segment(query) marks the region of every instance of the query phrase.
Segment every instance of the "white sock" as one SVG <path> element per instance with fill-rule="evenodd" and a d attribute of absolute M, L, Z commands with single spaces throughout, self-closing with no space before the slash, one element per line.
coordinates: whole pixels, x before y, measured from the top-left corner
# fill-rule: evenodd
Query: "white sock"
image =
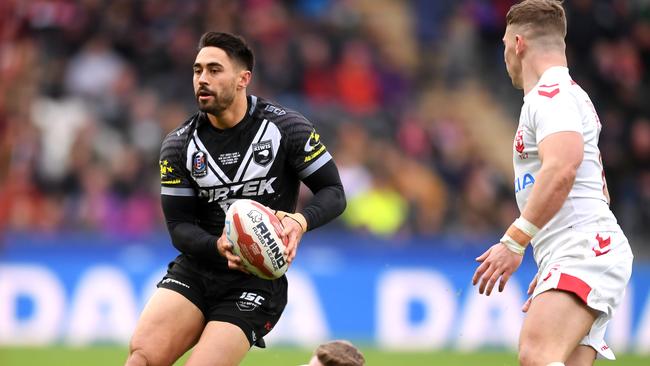
<path fill-rule="evenodd" d="M 551 363 L 550 363 L 546 366 L 564 366 L 566 365 L 562 362 L 553 362 Z"/>

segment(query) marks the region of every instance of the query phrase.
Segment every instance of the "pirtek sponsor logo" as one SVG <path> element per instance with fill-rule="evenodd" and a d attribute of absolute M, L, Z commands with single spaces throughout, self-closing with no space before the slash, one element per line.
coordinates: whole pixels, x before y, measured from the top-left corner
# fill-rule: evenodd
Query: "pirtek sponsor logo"
<path fill-rule="evenodd" d="M 222 186 L 214 188 L 202 189 L 199 193 L 199 197 L 207 198 L 208 202 L 221 201 L 239 194 L 245 197 L 256 196 L 260 196 L 267 193 L 271 194 L 275 192 L 272 186 L 277 177 L 272 177 L 268 179 L 261 179 L 251 180 L 244 183 L 238 183 L 227 186 Z"/>

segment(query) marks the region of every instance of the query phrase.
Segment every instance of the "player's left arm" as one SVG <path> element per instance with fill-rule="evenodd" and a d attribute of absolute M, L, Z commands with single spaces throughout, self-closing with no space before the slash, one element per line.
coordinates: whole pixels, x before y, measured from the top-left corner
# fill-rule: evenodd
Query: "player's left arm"
<path fill-rule="evenodd" d="M 338 170 L 333 160 L 330 160 L 311 175 L 302 180 L 314 195 L 304 208 L 299 212 L 305 217 L 307 224 L 307 230 L 311 230 L 321 226 L 339 216 L 344 210 L 346 206 L 346 199 L 345 194 Z"/>
<path fill-rule="evenodd" d="M 287 248 L 287 253 L 288 261 L 291 262 L 295 256 L 298 242 L 306 231 L 314 229 L 325 224 L 340 215 L 344 210 L 346 206 L 346 198 L 337 167 L 332 158 L 321 167 L 303 180 L 304 184 L 312 191 L 313 196 L 303 209 L 298 212 L 292 214 L 278 211 L 276 215 L 281 219 L 285 229 L 283 234 L 288 236 L 290 244 Z"/>
<path fill-rule="evenodd" d="M 287 259 L 290 263 L 294 259 L 299 241 L 305 232 L 316 228 L 330 221 L 342 213 L 346 205 L 345 195 L 337 167 L 323 142 L 311 122 L 301 115 L 292 111 L 283 126 L 287 140 L 286 147 L 289 154 L 289 163 L 301 181 L 311 190 L 314 195 L 310 201 L 300 212 L 290 213 L 278 211 L 277 215 L 281 220 L 285 228 L 282 234 L 288 239 L 287 251 Z"/>

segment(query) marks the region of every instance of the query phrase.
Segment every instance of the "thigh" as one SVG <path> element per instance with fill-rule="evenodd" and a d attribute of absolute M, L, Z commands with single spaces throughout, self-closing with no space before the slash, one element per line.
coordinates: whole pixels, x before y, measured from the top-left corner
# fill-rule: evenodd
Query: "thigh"
<path fill-rule="evenodd" d="M 545 364 L 552 362 L 566 360 L 578 345 L 581 339 L 588 334 L 599 312 L 589 308 L 573 293 L 555 290 L 549 290 L 535 297 L 532 301 L 523 325 L 520 337 L 520 353 L 525 352 L 528 358 L 532 358 L 536 360 L 547 360 Z"/>
<path fill-rule="evenodd" d="M 165 288 L 158 288 L 145 307 L 138 322 L 130 344 L 131 353 L 137 350 L 144 354 L 150 365 L 171 365 L 182 355 L 196 343 L 204 327 L 205 322 L 203 314 L 194 304 L 181 294 Z"/>
<path fill-rule="evenodd" d="M 250 347 L 248 339 L 241 328 L 231 323 L 216 321 L 210 321 L 206 326 L 198 342 L 194 348 L 185 366 L 234 366 L 239 364 L 243 359 Z"/>
<path fill-rule="evenodd" d="M 578 345 L 574 350 L 569 357 L 565 363 L 566 366 L 593 366 L 597 354 L 595 349 L 589 346 L 583 345 Z"/>

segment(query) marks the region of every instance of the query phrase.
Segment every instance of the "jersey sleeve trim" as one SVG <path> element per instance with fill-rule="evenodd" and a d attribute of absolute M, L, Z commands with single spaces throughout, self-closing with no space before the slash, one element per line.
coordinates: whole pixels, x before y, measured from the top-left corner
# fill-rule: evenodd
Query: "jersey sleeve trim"
<path fill-rule="evenodd" d="M 188 188 L 166 187 L 161 187 L 161 195 L 174 196 L 180 196 L 191 197 L 195 196 L 195 193 L 193 188 Z"/>
<path fill-rule="evenodd" d="M 301 180 L 306 178 L 316 171 L 324 165 L 329 161 L 333 159 L 329 152 L 326 152 L 314 161 L 314 162 L 298 173 L 298 176 Z"/>
<path fill-rule="evenodd" d="M 253 95 L 250 95 L 251 103 L 251 105 L 248 111 L 248 115 L 252 115 L 255 110 L 258 100 L 257 96 Z"/>

